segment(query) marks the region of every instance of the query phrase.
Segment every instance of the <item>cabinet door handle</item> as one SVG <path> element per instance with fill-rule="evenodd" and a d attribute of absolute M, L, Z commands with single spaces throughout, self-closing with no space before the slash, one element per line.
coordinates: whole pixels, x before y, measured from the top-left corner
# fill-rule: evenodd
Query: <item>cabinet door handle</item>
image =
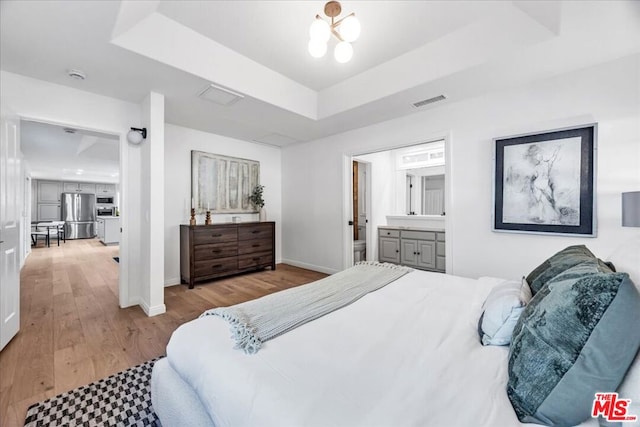
<path fill-rule="evenodd" d="M 390 235 L 392 233 L 388 232 L 387 231 L 387 235 Z"/>
<path fill-rule="evenodd" d="M 418 252 L 417 251 L 417 255 L 420 255 L 422 253 Z"/>
<path fill-rule="evenodd" d="M 395 250 L 396 253 L 399 253 L 399 250 Z"/>
<path fill-rule="evenodd" d="M 418 254 L 414 251 L 413 254 L 416 255 Z"/>

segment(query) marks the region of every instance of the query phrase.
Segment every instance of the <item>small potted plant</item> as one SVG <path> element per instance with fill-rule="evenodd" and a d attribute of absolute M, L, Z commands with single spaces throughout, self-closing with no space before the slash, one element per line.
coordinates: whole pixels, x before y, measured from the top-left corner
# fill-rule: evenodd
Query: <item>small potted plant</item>
<path fill-rule="evenodd" d="M 266 212 L 264 208 L 265 203 L 263 197 L 264 185 L 256 185 L 253 190 L 249 197 L 249 201 L 253 206 L 259 213 L 259 217 L 260 221 L 266 221 Z"/>

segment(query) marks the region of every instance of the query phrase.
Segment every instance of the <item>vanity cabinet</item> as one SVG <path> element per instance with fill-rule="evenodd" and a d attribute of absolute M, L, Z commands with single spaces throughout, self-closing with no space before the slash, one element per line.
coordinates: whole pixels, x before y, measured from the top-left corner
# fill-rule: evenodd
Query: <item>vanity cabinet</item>
<path fill-rule="evenodd" d="M 380 227 L 378 230 L 379 246 L 379 261 L 393 263 L 410 266 L 415 268 L 434 271 L 445 272 L 446 265 L 445 260 L 445 236 L 444 231 L 438 230 L 430 230 L 411 228 Z"/>
<path fill-rule="evenodd" d="M 181 282 L 188 284 L 191 290 L 195 283 L 244 272 L 253 271 L 269 267 L 275 271 L 275 222 L 252 222 L 250 223 L 231 223 L 204 225 L 180 225 L 180 260 Z"/>
<path fill-rule="evenodd" d="M 380 262 L 388 262 L 398 264 L 400 263 L 400 248 L 399 231 L 397 230 L 383 229 L 385 230 L 379 229 L 379 258 Z"/>

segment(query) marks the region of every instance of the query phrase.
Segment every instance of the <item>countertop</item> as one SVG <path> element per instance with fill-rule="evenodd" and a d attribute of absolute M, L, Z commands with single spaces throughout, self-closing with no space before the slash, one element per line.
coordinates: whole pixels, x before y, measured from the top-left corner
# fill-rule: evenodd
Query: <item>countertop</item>
<path fill-rule="evenodd" d="M 401 226 L 385 225 L 381 225 L 383 226 L 378 226 L 378 229 L 390 229 L 397 230 L 418 231 L 422 231 L 441 232 L 445 232 L 444 228 L 433 228 L 417 227 Z"/>
<path fill-rule="evenodd" d="M 120 216 L 99 216 L 98 215 L 97 220 L 102 219 L 108 219 L 106 220 L 115 219 L 120 219 Z"/>

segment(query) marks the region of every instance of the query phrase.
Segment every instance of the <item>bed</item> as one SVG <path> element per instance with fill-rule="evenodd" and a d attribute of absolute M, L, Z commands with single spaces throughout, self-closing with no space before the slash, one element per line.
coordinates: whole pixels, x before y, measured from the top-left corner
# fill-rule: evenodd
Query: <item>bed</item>
<path fill-rule="evenodd" d="M 217 316 L 205 316 L 184 324 L 175 331 L 167 347 L 167 357 L 155 363 L 152 379 L 152 402 L 163 426 L 360 426 L 511 426 L 534 425 L 520 423 L 506 393 L 509 346 L 481 346 L 478 333 L 478 320 L 486 297 L 503 279 L 483 277 L 477 280 L 438 273 L 414 270 L 380 289 L 339 310 L 334 311 L 265 343 L 257 354 L 246 354 L 235 348 L 230 338 L 229 323 Z M 581 425 L 599 425 L 593 418 Z"/>

